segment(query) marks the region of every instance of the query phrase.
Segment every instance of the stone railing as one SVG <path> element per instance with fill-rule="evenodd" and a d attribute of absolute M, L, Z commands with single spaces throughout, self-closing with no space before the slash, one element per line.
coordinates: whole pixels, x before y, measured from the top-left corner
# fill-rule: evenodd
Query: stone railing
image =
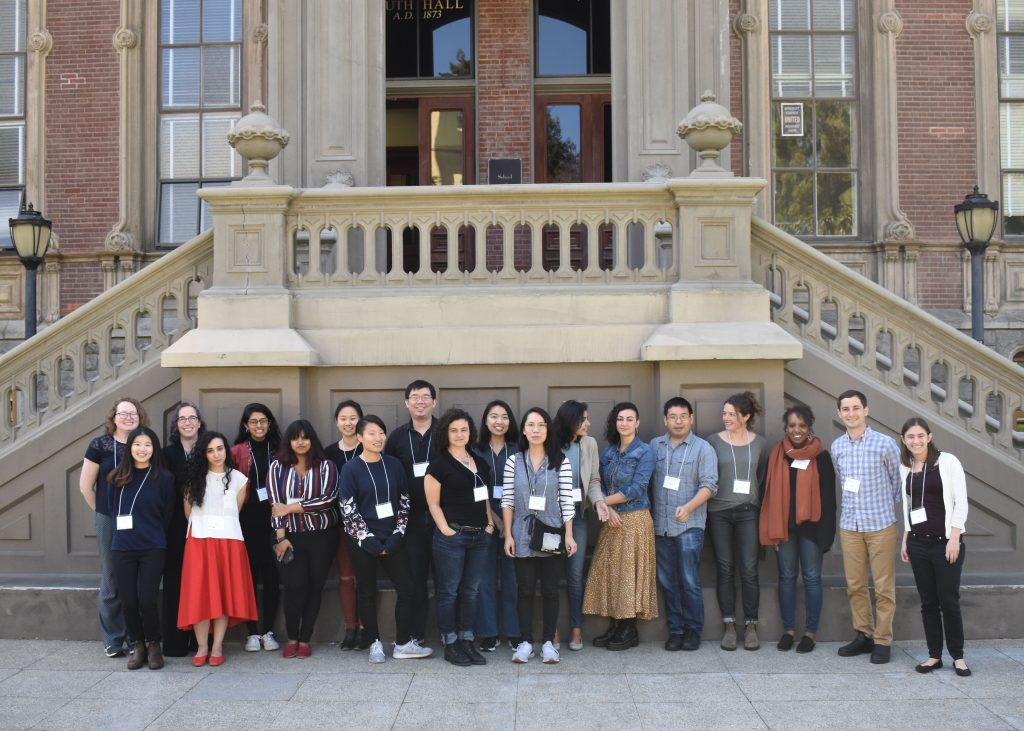
<path fill-rule="evenodd" d="M 1024 454 L 1024 432 L 1014 430 L 1018 419 L 1024 419 L 1024 370 L 951 327 L 940 322 L 829 257 L 763 221 L 754 218 L 751 243 L 753 279 L 770 291 L 774 322 L 810 346 L 814 346 L 892 392 L 898 392 L 918 402 L 932 405 L 925 411 L 960 432 L 983 441 L 1016 461 Z"/>
<path fill-rule="evenodd" d="M 62 415 L 89 404 L 107 391 L 109 386 L 158 361 L 160 352 L 196 324 L 197 294 L 210 285 L 213 256 L 213 232 L 206 232 L 105 292 L 0 358 L 0 386 L 4 412 L 0 420 L 0 454 L 30 437 Z"/>

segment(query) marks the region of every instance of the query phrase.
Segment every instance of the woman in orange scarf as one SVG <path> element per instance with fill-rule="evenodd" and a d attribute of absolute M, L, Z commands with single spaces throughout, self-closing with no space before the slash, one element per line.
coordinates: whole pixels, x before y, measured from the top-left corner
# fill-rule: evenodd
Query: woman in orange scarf
<path fill-rule="evenodd" d="M 805 590 L 806 620 L 805 633 L 795 649 L 799 654 L 814 650 L 816 633 L 823 603 L 821 572 L 823 554 L 830 549 L 835 536 L 837 507 L 836 503 L 835 474 L 831 457 L 818 437 L 813 435 L 814 415 L 807 406 L 795 405 L 786 410 L 784 417 L 786 435 L 770 453 L 759 525 L 761 545 L 774 546 L 777 552 L 779 580 L 779 602 L 785 631 L 777 645 L 777 650 L 786 651 L 793 647 L 795 636 L 796 581 L 798 566 L 802 574 Z"/>

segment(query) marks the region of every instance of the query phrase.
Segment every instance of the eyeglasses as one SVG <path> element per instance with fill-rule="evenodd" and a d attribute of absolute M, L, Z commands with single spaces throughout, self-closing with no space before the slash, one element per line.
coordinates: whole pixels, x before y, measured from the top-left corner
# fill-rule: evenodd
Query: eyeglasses
<path fill-rule="evenodd" d="M 434 400 L 429 396 L 410 396 L 407 400 L 413 403 L 428 403 Z"/>
<path fill-rule="evenodd" d="M 666 416 L 666 420 L 674 422 L 682 422 L 687 421 L 691 419 L 691 415 L 687 414 L 680 415 L 670 415 Z"/>
<path fill-rule="evenodd" d="M 138 412 L 133 412 L 121 411 L 114 413 L 116 417 L 126 420 L 134 420 L 138 418 Z"/>
<path fill-rule="evenodd" d="M 547 424 L 543 422 L 535 423 L 532 422 L 524 424 L 524 428 L 529 430 L 532 429 L 547 429 Z"/>
<path fill-rule="evenodd" d="M 261 419 L 251 419 L 247 421 L 247 425 L 255 427 L 262 426 L 266 426 L 269 424 L 269 420 L 266 417 Z"/>
<path fill-rule="evenodd" d="M 199 422 L 199 417 L 195 416 L 179 416 L 176 421 L 180 424 L 193 424 Z"/>

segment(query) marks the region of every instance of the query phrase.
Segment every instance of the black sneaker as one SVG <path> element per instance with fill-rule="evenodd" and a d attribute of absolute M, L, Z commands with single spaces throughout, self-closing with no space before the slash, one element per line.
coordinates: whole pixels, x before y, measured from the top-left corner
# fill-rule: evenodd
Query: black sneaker
<path fill-rule="evenodd" d="M 123 646 L 118 646 L 112 645 L 105 648 L 105 653 L 107 657 L 112 658 L 119 658 L 125 656 L 125 650 Z"/>
<path fill-rule="evenodd" d="M 480 654 L 472 640 L 460 640 L 463 652 L 473 665 L 486 665 L 487 663 L 486 659 Z"/>
<path fill-rule="evenodd" d="M 483 652 L 494 652 L 499 645 L 499 641 L 497 637 L 483 637 L 480 642 L 479 650 Z"/>
<path fill-rule="evenodd" d="M 842 657 L 851 657 L 862 654 L 872 652 L 874 645 L 873 639 L 868 637 L 862 632 L 858 631 L 854 640 L 838 649 L 838 655 Z"/>
<path fill-rule="evenodd" d="M 374 639 L 370 637 L 368 632 L 362 627 L 357 630 L 355 639 L 356 645 L 356 649 L 361 650 L 368 650 Z"/>
<path fill-rule="evenodd" d="M 510 649 L 515 650 L 518 648 L 519 644 L 523 641 L 523 637 L 507 637 L 507 643 Z"/>
<path fill-rule="evenodd" d="M 674 633 L 670 634 L 664 645 L 664 649 L 668 651 L 681 651 L 683 648 L 683 644 L 684 638 L 683 634 L 678 634 Z"/>
<path fill-rule="evenodd" d="M 347 651 L 350 651 L 355 649 L 357 642 L 357 630 L 353 628 L 347 628 L 344 637 L 339 644 L 339 649 Z"/>
<path fill-rule="evenodd" d="M 890 646 L 875 644 L 871 652 L 870 662 L 873 664 L 887 664 L 890 660 Z"/>
<path fill-rule="evenodd" d="M 795 641 L 795 637 L 787 632 L 783 634 L 777 644 L 777 650 L 785 652 L 791 650 Z"/>
<path fill-rule="evenodd" d="M 695 631 L 691 629 L 685 629 L 683 634 L 682 651 L 695 651 L 700 649 L 700 635 Z"/>
<path fill-rule="evenodd" d="M 473 664 L 471 660 L 465 653 L 459 640 L 445 646 L 444 653 L 444 659 L 451 664 L 462 667 L 467 667 Z"/>

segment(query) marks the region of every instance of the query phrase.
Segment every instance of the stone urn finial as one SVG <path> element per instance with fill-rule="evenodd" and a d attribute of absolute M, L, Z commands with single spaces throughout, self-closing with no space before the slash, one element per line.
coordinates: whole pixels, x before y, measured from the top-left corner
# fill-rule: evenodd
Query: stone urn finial
<path fill-rule="evenodd" d="M 250 113 L 241 118 L 237 124 L 227 133 L 227 141 L 238 153 L 248 160 L 250 171 L 248 175 L 233 185 L 268 185 L 273 183 L 267 172 L 269 161 L 275 158 L 290 141 L 290 134 L 278 125 L 276 121 L 266 114 L 266 108 L 259 100 L 250 106 Z"/>
<path fill-rule="evenodd" d="M 731 143 L 732 139 L 742 128 L 742 123 L 731 115 L 727 109 L 716 102 L 716 95 L 708 90 L 701 95 L 701 103 L 691 109 L 678 126 L 677 133 L 698 155 L 703 161 L 699 167 L 691 173 L 691 177 L 730 177 L 732 173 L 722 168 L 717 162 L 722 150 Z"/>

